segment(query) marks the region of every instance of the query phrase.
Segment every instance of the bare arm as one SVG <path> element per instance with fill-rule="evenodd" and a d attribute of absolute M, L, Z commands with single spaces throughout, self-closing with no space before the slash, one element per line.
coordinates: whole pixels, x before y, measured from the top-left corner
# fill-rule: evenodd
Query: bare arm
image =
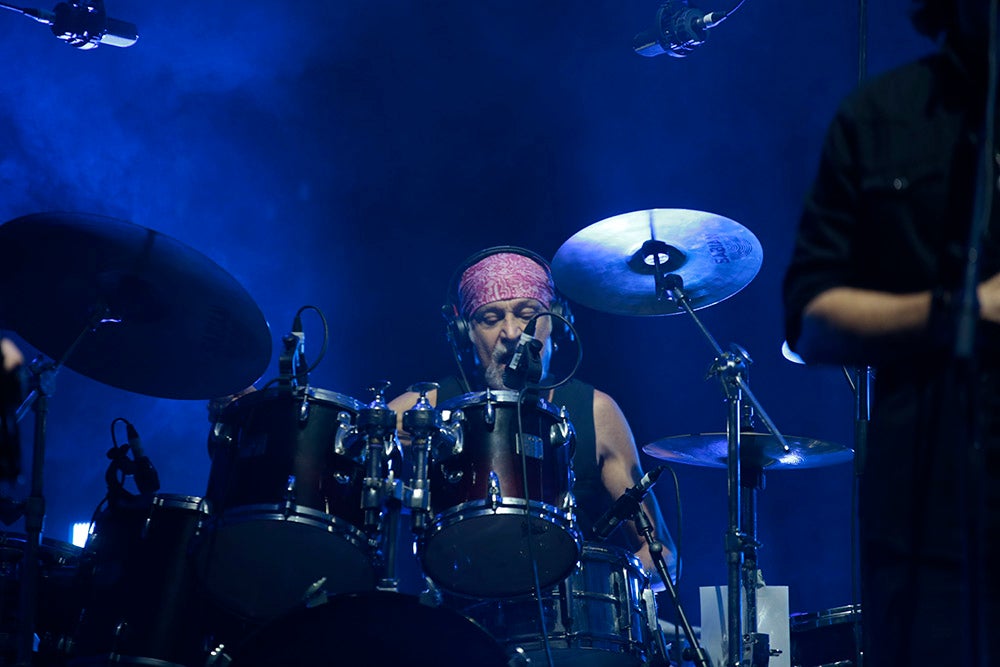
<path fill-rule="evenodd" d="M 642 473 L 637 450 L 632 432 L 620 408 L 610 396 L 595 389 L 594 398 L 594 416 L 597 446 L 597 454 L 603 483 L 612 497 L 616 499 L 640 480 Z M 676 551 L 670 535 L 666 528 L 654 493 L 648 493 L 644 501 L 645 510 L 654 524 L 655 536 L 664 546 L 663 556 L 672 578 L 676 578 Z M 642 545 L 636 552 L 648 572 L 656 572 L 648 547 L 635 528 L 633 522 L 629 521 L 620 528 L 628 531 L 635 546 Z"/>
<path fill-rule="evenodd" d="M 900 294 L 849 287 L 835 287 L 820 293 L 809 302 L 804 310 L 802 334 L 795 349 L 809 362 L 849 363 L 862 358 L 878 358 L 891 352 L 892 342 L 926 331 L 930 319 L 932 307 L 932 293 L 928 291 Z M 1000 323 L 1000 273 L 980 283 L 977 292 L 980 308 L 979 317 L 985 321 Z"/>

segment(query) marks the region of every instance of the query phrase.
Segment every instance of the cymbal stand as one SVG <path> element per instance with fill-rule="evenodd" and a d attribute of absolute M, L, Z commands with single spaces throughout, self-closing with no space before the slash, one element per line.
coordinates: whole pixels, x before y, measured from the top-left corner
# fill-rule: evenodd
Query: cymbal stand
<path fill-rule="evenodd" d="M 763 484 L 754 479 L 747 498 L 743 496 L 742 472 L 752 476 L 755 471 L 741 470 L 740 439 L 744 397 L 749 401 L 767 428 L 786 452 L 791 451 L 785 440 L 750 389 L 746 378 L 748 364 L 753 362 L 744 349 L 733 343 L 731 352 L 724 352 L 692 308 L 683 289 L 683 280 L 678 274 L 662 274 L 658 252 L 652 252 L 651 257 L 656 269 L 657 298 L 667 298 L 680 306 L 693 320 L 716 353 L 716 357 L 708 375 L 719 377 L 728 405 L 727 415 L 728 473 L 728 512 L 729 522 L 725 548 L 727 556 L 727 654 L 729 667 L 764 667 L 768 662 L 770 651 L 767 645 L 768 636 L 757 633 L 757 604 L 756 591 L 759 579 L 756 532 L 756 490 Z M 740 614 L 744 607 L 741 592 L 745 595 L 745 614 Z"/>
<path fill-rule="evenodd" d="M 15 665 L 19 667 L 31 667 L 34 644 L 34 631 L 39 583 L 39 566 L 38 557 L 41 532 L 44 524 L 45 506 L 43 491 L 48 399 L 54 394 L 56 377 L 59 371 L 85 337 L 103 324 L 118 321 L 106 317 L 107 309 L 101 308 L 96 310 L 87 326 L 77 337 L 57 363 L 39 356 L 29 364 L 30 392 L 16 411 L 16 419 L 19 423 L 30 409 L 35 413 L 33 439 L 32 469 L 29 497 L 21 503 L 20 511 L 24 516 L 26 537 L 21 566 L 20 598 L 19 602 L 20 616 L 17 638 L 17 655 Z"/>

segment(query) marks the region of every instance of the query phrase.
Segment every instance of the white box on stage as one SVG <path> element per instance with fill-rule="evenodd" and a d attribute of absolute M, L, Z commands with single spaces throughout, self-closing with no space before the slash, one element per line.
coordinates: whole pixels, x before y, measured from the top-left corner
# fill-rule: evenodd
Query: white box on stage
<path fill-rule="evenodd" d="M 768 663 L 768 667 L 791 667 L 789 598 L 787 586 L 765 586 L 757 589 L 757 622 L 759 634 L 767 634 L 772 655 Z M 701 627 L 701 646 L 708 654 L 713 667 L 727 667 L 728 653 L 727 620 L 728 598 L 728 587 L 724 586 L 700 587 Z M 741 623 L 742 630 L 746 632 L 746 623 Z M 781 651 L 776 655 L 772 654 L 776 651 Z"/>

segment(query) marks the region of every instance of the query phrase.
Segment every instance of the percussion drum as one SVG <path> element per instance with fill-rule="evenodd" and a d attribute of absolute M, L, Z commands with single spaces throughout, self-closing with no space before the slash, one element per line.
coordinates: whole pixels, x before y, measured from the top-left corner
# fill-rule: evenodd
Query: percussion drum
<path fill-rule="evenodd" d="M 417 546 L 425 573 L 446 591 L 478 597 L 504 597 L 530 592 L 536 583 L 531 562 L 536 564 L 539 584 L 546 588 L 567 577 L 580 556 L 580 538 L 575 526 L 572 460 L 576 437 L 566 415 L 541 398 L 525 399 L 518 410 L 518 391 L 489 391 L 462 395 L 438 405 L 445 431 L 458 432 L 455 439 L 438 438 L 431 451 L 430 487 L 432 519 Z"/>
<path fill-rule="evenodd" d="M 859 643 L 855 638 L 855 620 L 860 623 L 861 611 L 860 605 L 848 605 L 818 612 L 791 614 L 790 621 L 791 664 L 795 667 L 825 667 L 833 665 L 840 667 L 855 667 Z"/>
<path fill-rule="evenodd" d="M 39 568 L 38 599 L 36 606 L 35 631 L 37 642 L 33 665 L 62 665 L 69 647 L 73 628 L 82 607 L 82 589 L 79 582 L 79 569 L 82 549 L 73 545 L 42 537 L 38 549 Z M 23 534 L 0 533 L 0 664 L 15 664 L 17 655 L 17 634 L 20 627 L 20 596 L 23 558 L 27 539 Z"/>
<path fill-rule="evenodd" d="M 362 441 L 354 436 L 357 413 L 364 405 L 350 397 L 318 389 L 299 387 L 280 387 L 247 394 L 224 409 L 210 436 L 212 462 L 206 498 L 212 516 L 197 552 L 198 571 L 209 593 L 224 607 L 252 619 L 274 618 L 294 607 L 314 584 L 325 578 L 325 589 L 334 592 L 352 592 L 375 588 L 374 537 L 364 532 L 361 505 L 364 475 Z"/>
<path fill-rule="evenodd" d="M 145 664 L 159 667 L 190 666 L 204 663 L 209 639 L 204 606 L 199 598 L 195 574 L 189 553 L 200 526 L 207 516 L 201 498 L 191 496 L 162 494 L 144 503 L 138 500 L 109 507 L 95 518 L 85 551 L 83 569 L 89 591 L 74 640 L 72 666 L 76 667 L 116 664 Z"/>
<path fill-rule="evenodd" d="M 539 603 L 532 594 L 510 599 L 464 603 L 455 597 L 447 599 L 448 606 L 457 606 L 461 612 L 480 624 L 511 652 L 521 649 L 532 663 L 548 664 L 543 637 L 547 637 L 555 667 L 629 667 L 645 664 L 655 650 L 654 633 L 659 632 L 654 601 L 648 588 L 649 580 L 636 557 L 618 548 L 585 543 L 579 568 L 562 583 L 542 596 L 545 632 L 543 636 L 539 616 Z"/>

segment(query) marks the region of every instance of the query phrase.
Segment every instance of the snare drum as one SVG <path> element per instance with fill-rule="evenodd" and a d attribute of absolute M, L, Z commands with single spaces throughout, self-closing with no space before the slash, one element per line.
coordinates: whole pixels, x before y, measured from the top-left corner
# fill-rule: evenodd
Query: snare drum
<path fill-rule="evenodd" d="M 85 551 L 83 568 L 89 591 L 75 636 L 72 665 L 145 664 L 166 667 L 202 664 L 207 655 L 208 630 L 202 602 L 199 598 L 193 566 L 189 557 L 190 548 L 206 515 L 202 500 L 192 496 L 162 494 L 145 503 L 137 502 L 108 508 L 95 519 Z"/>
<path fill-rule="evenodd" d="M 212 519 L 197 551 L 198 571 L 209 593 L 224 607 L 252 619 L 272 618 L 294 607 L 313 584 L 324 578 L 327 592 L 371 591 L 375 586 L 374 539 L 364 531 L 361 504 L 364 477 L 363 448 L 352 443 L 357 414 L 364 405 L 352 398 L 320 389 L 299 387 L 270 389 L 247 394 L 226 408 L 212 430 L 212 464 L 206 496 Z"/>
<path fill-rule="evenodd" d="M 38 546 L 38 576 L 36 613 L 34 630 L 38 640 L 33 665 L 62 665 L 71 642 L 72 631 L 82 605 L 82 590 L 79 578 L 80 559 L 83 551 L 80 547 L 43 537 Z M 17 655 L 17 641 L 21 615 L 22 563 L 26 546 L 26 537 L 22 534 L 0 533 L 0 664 L 15 664 Z"/>
<path fill-rule="evenodd" d="M 622 549 L 589 543 L 584 545 L 579 568 L 563 582 L 542 596 L 545 630 L 555 667 L 628 667 L 645 664 L 655 650 L 654 633 L 658 631 L 655 604 L 648 588 L 649 580 L 636 557 Z M 448 606 L 458 605 L 461 612 L 481 625 L 512 654 L 520 648 L 533 663 L 548 664 L 539 615 L 539 603 L 534 596 L 526 595 L 518 598 L 463 604 L 456 599 L 448 599 Z"/>
<path fill-rule="evenodd" d="M 575 526 L 572 460 L 576 437 L 566 415 L 543 399 L 525 400 L 520 409 L 523 432 L 519 434 L 518 391 L 491 391 L 462 395 L 438 405 L 446 431 L 458 432 L 457 439 L 438 442 L 432 449 L 430 479 L 432 519 L 417 545 L 425 573 L 443 589 L 470 596 L 499 598 L 530 592 L 534 586 L 532 559 L 536 562 L 539 584 L 546 588 L 565 578 L 572 571 L 580 555 L 580 538 Z"/>

